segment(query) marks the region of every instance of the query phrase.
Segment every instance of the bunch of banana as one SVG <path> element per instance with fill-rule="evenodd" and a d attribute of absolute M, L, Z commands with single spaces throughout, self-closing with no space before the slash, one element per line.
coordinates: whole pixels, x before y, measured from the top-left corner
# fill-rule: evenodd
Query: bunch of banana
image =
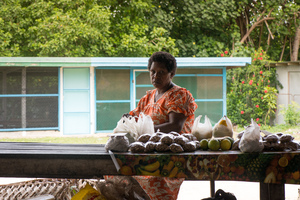
<path fill-rule="evenodd" d="M 140 165 L 137 169 L 138 174 L 142 175 L 155 176 L 160 176 L 160 168 L 159 170 L 160 165 L 159 161 L 156 161 L 156 162 L 146 165 Z"/>
<path fill-rule="evenodd" d="M 184 170 L 182 168 L 182 163 L 180 161 L 176 161 L 170 160 L 169 163 L 164 165 L 161 172 L 161 175 L 165 177 L 169 177 L 171 178 L 175 177 L 180 178 L 184 178 L 185 176 Z"/>
<path fill-rule="evenodd" d="M 138 175 L 155 176 L 160 176 L 173 178 L 174 177 L 181 178 L 185 178 L 186 176 L 184 172 L 183 163 L 181 163 L 184 161 L 177 158 L 174 160 L 170 160 L 168 163 L 161 166 L 159 161 L 156 161 L 150 164 L 146 165 L 139 165 L 136 170 Z"/>

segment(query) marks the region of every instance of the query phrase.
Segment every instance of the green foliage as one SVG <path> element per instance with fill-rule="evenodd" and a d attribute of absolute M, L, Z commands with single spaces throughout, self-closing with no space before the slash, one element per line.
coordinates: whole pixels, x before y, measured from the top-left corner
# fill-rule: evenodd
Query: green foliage
<path fill-rule="evenodd" d="M 287 107 L 283 105 L 279 105 L 279 109 L 280 107 L 281 109 L 279 113 L 283 115 L 284 116 L 284 120 L 287 125 L 291 125 L 294 126 L 299 124 L 300 122 L 300 106 L 296 102 L 292 101 L 290 105 L 289 103 Z"/>
<path fill-rule="evenodd" d="M 279 60 L 282 52 L 283 60 L 289 60 L 290 50 L 290 42 L 294 37 L 296 29 L 300 23 L 299 13 L 300 5 L 292 1 L 279 0 L 275 1 L 268 0 L 256 1 L 243 0 L 239 1 L 225 0 L 211 0 L 207 1 L 191 0 L 170 0 L 166 1 L 156 0 L 72 0 L 2 0 L 0 8 L 0 56 L 53 56 L 86 57 L 119 56 L 127 57 L 150 56 L 154 51 L 163 50 L 168 51 L 179 57 L 215 57 L 221 49 L 235 49 L 249 47 L 257 49 L 261 46 L 272 60 Z M 243 45 L 238 43 L 255 22 L 268 16 L 272 18 L 256 26 Z"/>
<path fill-rule="evenodd" d="M 162 27 L 167 30 L 172 38 L 176 38 L 176 46 L 179 50 L 179 55 L 183 57 L 189 57 L 193 56 L 202 57 L 211 57 L 216 55 L 216 51 L 231 46 L 232 39 L 231 34 L 234 28 L 231 26 L 234 24 L 232 20 L 241 14 L 239 11 L 242 6 L 247 2 L 245 1 L 237 2 L 229 0 L 215 0 L 209 1 L 187 0 L 173 0 L 171 1 L 153 1 L 153 4 L 156 9 L 151 14 L 151 18 L 149 18 L 149 27 L 157 26 L 158 27 Z"/>
<path fill-rule="evenodd" d="M 277 107 L 277 94 L 278 92 L 276 88 L 280 84 L 276 80 L 276 73 L 275 69 L 265 67 L 268 58 L 265 52 L 261 49 L 256 50 L 250 49 L 243 49 L 246 56 L 252 51 L 251 56 L 253 60 L 251 65 L 245 67 L 232 69 L 228 71 L 227 78 L 227 114 L 228 116 L 234 124 L 246 125 L 250 124 L 252 118 L 258 123 L 266 125 L 272 123 L 272 119 L 275 115 L 275 111 Z M 241 48 L 239 52 L 234 52 L 224 51 L 220 56 L 228 56 L 231 54 L 240 54 L 243 52 Z"/>
<path fill-rule="evenodd" d="M 156 27 L 148 28 L 146 16 L 149 11 L 153 8 L 150 1 L 133 0 L 131 1 L 113 1 L 79 0 L 74 1 L 64 0 L 51 0 L 47 1 L 39 0 L 28 0 L 24 1 L 14 0 L 5 0 L 0 8 L 0 50 L 0 56 L 16 56 L 61 57 L 65 56 L 72 57 L 82 57 L 131 56 L 138 57 L 149 56 L 155 51 L 163 50 L 171 52 L 176 56 L 179 51 L 175 46 L 175 40 L 169 37 L 168 31 L 161 27 Z"/>

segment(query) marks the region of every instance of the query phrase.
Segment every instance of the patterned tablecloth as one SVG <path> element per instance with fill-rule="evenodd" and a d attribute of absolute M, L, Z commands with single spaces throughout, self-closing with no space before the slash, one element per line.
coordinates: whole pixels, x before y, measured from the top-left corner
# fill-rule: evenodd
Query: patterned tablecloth
<path fill-rule="evenodd" d="M 197 152 L 184 153 L 180 154 L 166 153 L 138 154 L 129 153 L 113 153 L 112 157 L 119 173 L 123 175 L 145 175 L 184 178 L 191 180 L 223 180 L 246 181 L 255 182 L 300 184 L 300 151 L 278 152 L 248 153 L 242 153 L 239 151 L 228 151 L 224 152 L 210 151 L 195 151 Z"/>

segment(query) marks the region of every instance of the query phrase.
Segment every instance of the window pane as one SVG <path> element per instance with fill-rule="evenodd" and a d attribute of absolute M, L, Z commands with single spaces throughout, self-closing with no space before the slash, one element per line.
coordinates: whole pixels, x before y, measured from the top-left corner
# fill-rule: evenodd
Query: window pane
<path fill-rule="evenodd" d="M 198 107 L 195 113 L 195 118 L 200 115 L 202 115 L 201 122 L 202 124 L 204 121 L 204 116 L 207 115 L 210 120 L 211 123 L 214 127 L 214 124 L 218 122 L 223 116 L 222 114 L 223 110 L 223 102 L 196 102 L 198 106 Z"/>
<path fill-rule="evenodd" d="M 58 92 L 58 69 L 56 68 L 27 68 L 26 73 L 26 93 L 29 94 L 57 94 Z"/>
<path fill-rule="evenodd" d="M 22 84 L 21 77 L 22 79 L 22 68 L 16 67 L 0 67 L 0 94 L 21 94 Z"/>
<path fill-rule="evenodd" d="M 198 87 L 196 95 L 194 98 L 201 99 L 222 99 L 223 97 L 223 84 L 222 77 L 197 77 L 197 85 Z"/>
<path fill-rule="evenodd" d="M 174 76 L 173 81 L 176 85 L 182 86 L 181 87 L 185 88 L 191 92 L 194 98 L 198 97 L 197 96 L 197 78 L 196 76 L 184 77 L 177 76 L 177 78 L 175 74 L 175 78 Z"/>
<path fill-rule="evenodd" d="M 136 83 L 137 85 L 142 84 L 150 84 L 151 86 L 150 75 L 149 77 L 149 72 L 147 71 L 139 72 L 141 71 L 136 71 L 135 73 Z"/>
<path fill-rule="evenodd" d="M 146 91 L 154 89 L 154 87 L 137 87 L 136 90 L 136 99 L 141 99 L 146 93 Z"/>
<path fill-rule="evenodd" d="M 130 98 L 130 72 L 129 70 L 113 69 L 115 70 L 103 69 L 97 69 L 96 72 L 96 99 L 99 100 L 129 100 Z"/>
<path fill-rule="evenodd" d="M 90 87 L 90 82 L 89 75 L 90 73 L 89 68 L 64 68 L 63 71 L 64 89 L 76 89 L 74 90 L 83 89 L 89 89 Z"/>
<path fill-rule="evenodd" d="M 119 121 L 124 113 L 128 113 L 130 110 L 130 103 L 97 103 L 97 131 L 104 130 L 112 130 L 117 126 L 117 122 Z"/>
<path fill-rule="evenodd" d="M 2 97 L 0 100 L 0 129 L 21 128 L 25 128 L 48 127 L 58 127 L 58 97 Z M 22 117 L 24 124 L 22 126 Z M 22 116 L 22 108 L 24 114 Z"/>
<path fill-rule="evenodd" d="M 0 98 L 0 128 L 3 129 L 17 128 L 21 128 L 21 98 L 11 98 L 4 97 Z"/>
<path fill-rule="evenodd" d="M 24 68 L 16 68 L 0 67 L 0 94 L 22 94 L 22 76 L 24 82 L 23 86 L 26 90 L 23 90 L 25 94 L 58 94 L 58 68 L 30 68 L 32 67 L 27 68 L 23 67 Z"/>
<path fill-rule="evenodd" d="M 42 127 L 58 127 L 58 97 L 27 97 L 26 100 L 26 112 L 27 128 Z"/>

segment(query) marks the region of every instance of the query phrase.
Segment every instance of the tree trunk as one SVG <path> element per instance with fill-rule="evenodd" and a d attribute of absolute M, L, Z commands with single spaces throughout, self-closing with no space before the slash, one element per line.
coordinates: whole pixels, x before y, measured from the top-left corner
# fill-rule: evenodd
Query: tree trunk
<path fill-rule="evenodd" d="M 240 42 L 243 43 L 246 41 L 247 37 L 249 37 L 250 34 L 254 29 L 256 27 L 263 22 L 269 20 L 276 19 L 273 17 L 267 17 L 254 23 L 249 30 L 244 36 L 241 40 Z"/>
<path fill-rule="evenodd" d="M 299 52 L 300 36 L 300 26 L 299 26 L 296 31 L 295 35 L 295 39 L 294 39 L 292 52 L 291 57 L 291 61 L 297 61 L 298 59 Z"/>

